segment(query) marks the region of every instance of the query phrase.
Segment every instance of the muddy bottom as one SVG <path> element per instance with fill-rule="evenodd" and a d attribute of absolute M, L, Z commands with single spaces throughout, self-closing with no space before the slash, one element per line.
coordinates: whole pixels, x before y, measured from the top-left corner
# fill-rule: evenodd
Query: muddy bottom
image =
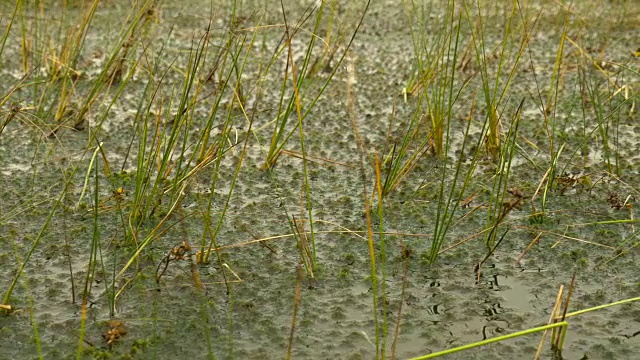
<path fill-rule="evenodd" d="M 284 128 L 289 135 L 272 167 L 264 167 L 279 111 L 294 94 L 286 57 L 289 51 L 300 71 L 318 10 L 303 24 L 311 9 L 306 2 L 284 1 L 289 27 L 299 27 L 290 49 L 283 45 L 284 22 L 280 5 L 236 3 L 234 30 L 229 31 L 233 5 L 195 1 L 151 6 L 134 34 L 124 64 L 131 77 L 101 88 L 81 121 L 55 120 L 61 82 L 49 83 L 54 61 L 25 74 L 20 26 L 24 23 L 29 44 L 61 40 L 42 30 L 42 26 L 65 29 L 78 22 L 84 8 L 78 4 L 47 16 L 19 15 L 0 56 L 0 126 L 0 282 L 6 309 L 0 316 L 0 358 L 92 359 L 253 358 L 343 359 L 412 358 L 549 324 L 559 289 L 564 286 L 563 302 L 572 288 L 566 312 L 568 325 L 561 352 L 551 350 L 549 333 L 542 347 L 541 359 L 634 359 L 640 352 L 640 307 L 633 301 L 580 314 L 574 312 L 640 296 L 635 205 L 638 195 L 638 102 L 637 41 L 639 5 L 635 2 L 586 2 L 569 9 L 551 1 L 531 1 L 521 15 L 536 21 L 512 83 L 500 103 L 500 142 L 514 154 L 486 152 L 484 83 L 468 22 L 462 20 L 453 88 L 459 93 L 449 111 L 449 136 L 439 155 L 430 118 L 437 105 L 423 95 L 443 91 L 416 68 L 414 44 L 434 44 L 447 12 L 443 6 L 424 1 L 424 38 L 415 37 L 417 9 L 407 12 L 403 1 L 372 2 L 345 59 L 339 63 L 366 3 L 326 1 L 318 37 L 300 93 L 302 111 L 312 109 L 304 120 L 302 141 L 295 108 Z M 117 28 L 133 22 L 131 4 L 115 1 L 100 3 L 80 51 L 69 106 L 77 111 L 92 93 L 112 50 L 121 48 Z M 534 358 L 543 335 L 539 332 L 444 356 L 448 359 Z M 377 153 L 383 186 L 406 139 L 408 155 L 418 154 L 405 176 L 381 199 L 375 195 Z M 486 47 L 500 46 L 511 2 L 483 9 Z M 178 103 L 198 46 L 207 50 L 182 114 Z M 198 162 L 198 145 L 207 130 L 211 137 L 211 163 Z M 519 21 L 504 60 L 513 67 L 523 26 Z M 495 50 L 486 74 L 504 90 L 506 69 L 499 75 Z M 232 68 L 233 61 L 218 62 L 222 49 L 234 49 L 246 67 Z M 567 35 L 561 75 L 553 74 L 562 31 Z M 560 82 L 553 111 L 542 110 L 551 83 Z M 198 45 L 209 26 L 208 46 Z M 0 6 L 3 14 L 13 14 L 10 4 Z M 3 16 L 0 28 L 6 28 L 10 18 Z"/>

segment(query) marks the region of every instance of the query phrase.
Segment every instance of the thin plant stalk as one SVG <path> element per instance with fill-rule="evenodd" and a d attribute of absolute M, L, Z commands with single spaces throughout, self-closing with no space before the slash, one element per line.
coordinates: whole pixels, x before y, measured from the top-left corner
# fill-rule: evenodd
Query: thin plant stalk
<path fill-rule="evenodd" d="M 300 93 L 297 84 L 297 76 L 295 63 L 293 60 L 293 50 L 284 8 L 283 2 L 281 1 L 283 16 L 285 23 L 286 41 L 288 49 L 288 59 L 290 59 L 292 80 L 292 84 L 294 91 L 294 101 L 298 122 L 297 126 L 299 130 L 300 141 L 302 156 L 305 193 L 305 197 L 310 230 L 310 238 L 312 254 L 311 261 L 313 271 L 317 270 L 317 262 L 315 238 L 313 219 L 312 207 L 311 189 L 309 184 L 308 167 L 306 154 L 304 128 L 303 126 Z M 322 5 L 318 11 L 318 15 L 315 32 L 322 16 Z M 313 37 L 308 47 L 312 48 L 315 37 Z M 307 58 L 302 69 L 304 70 L 309 62 Z"/>
<path fill-rule="evenodd" d="M 93 223 L 93 227 L 89 261 L 87 265 L 84 289 L 82 297 L 82 310 L 79 340 L 78 341 L 78 349 L 76 358 L 80 360 L 84 343 L 84 338 L 86 330 L 87 310 L 89 306 L 89 298 L 93 285 L 98 258 L 100 236 L 98 214 L 100 204 L 99 201 L 99 176 L 98 167 L 94 166 L 95 186 L 94 190 Z"/>
<path fill-rule="evenodd" d="M 381 338 L 380 340 L 376 339 L 376 343 L 380 342 L 380 358 L 385 358 L 386 354 L 386 344 L 388 333 L 387 308 L 386 265 L 387 261 L 386 248 L 386 241 L 384 220 L 383 197 L 383 190 L 381 181 L 380 160 L 376 153 L 375 160 L 375 170 L 377 206 L 377 211 L 376 211 L 379 224 L 378 234 L 380 249 L 380 264 L 381 280 L 380 293 L 382 308 L 382 327 Z"/>
<path fill-rule="evenodd" d="M 297 267 L 297 277 L 295 291 L 293 310 L 290 333 L 289 336 L 287 352 L 285 359 L 290 360 L 291 358 L 291 354 L 295 332 L 296 326 L 296 321 L 299 309 L 300 302 L 301 298 L 301 289 L 303 274 L 301 263 Z"/>

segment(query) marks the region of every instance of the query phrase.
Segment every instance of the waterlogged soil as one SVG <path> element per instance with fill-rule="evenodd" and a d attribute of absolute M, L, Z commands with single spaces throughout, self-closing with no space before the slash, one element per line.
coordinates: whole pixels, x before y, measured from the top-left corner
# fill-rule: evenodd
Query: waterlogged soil
<path fill-rule="evenodd" d="M 639 198 L 638 120 L 638 57 L 634 57 L 640 32 L 638 3 L 584 1 L 569 10 L 554 2 L 530 1 L 522 15 L 537 20 L 513 82 L 500 106 L 504 139 L 524 98 L 511 167 L 477 149 L 486 112 L 481 75 L 474 55 L 467 55 L 470 69 L 456 68 L 455 88 L 463 88 L 452 108 L 449 151 L 445 157 L 426 151 L 401 183 L 382 201 L 382 222 L 375 199 L 371 216 L 377 277 L 373 288 L 364 197 L 375 189 L 374 154 L 387 155 L 401 142 L 411 119 L 418 119 L 420 129 L 411 140 L 416 145 L 429 133 L 429 121 L 419 97 L 402 91 L 411 84 L 416 56 L 405 6 L 401 1 L 373 2 L 343 63 L 304 122 L 304 139 L 317 266 L 312 272 L 300 265 L 305 252 L 293 236 L 292 219 L 308 220 L 304 164 L 299 131 L 294 131 L 273 169 L 262 169 L 279 107 L 287 48 L 267 73 L 256 75 L 280 46 L 285 24 L 279 4 L 237 4 L 238 36 L 257 34 L 242 73 L 248 118 L 236 107 L 227 143 L 235 145 L 222 156 L 220 166 L 200 169 L 179 189 L 147 193 L 157 204 L 156 211 L 146 214 L 133 239 L 130 228 L 139 157 L 141 114 L 152 113 L 150 135 L 175 114 L 189 59 L 209 25 L 212 47 L 201 72 L 211 71 L 217 51 L 226 44 L 232 9 L 228 3 L 190 1 L 158 5 L 151 13 L 148 33 L 132 53 L 144 60 L 110 107 L 118 88 L 115 84 L 91 107 L 78 131 L 65 127 L 50 138 L 53 114 L 31 112 L 44 68 L 27 76 L 26 85 L 13 92 L 1 111 L 6 120 L 13 104 L 24 108 L 0 133 L 0 285 L 3 297 L 18 279 L 6 304 L 13 308 L 0 316 L 0 358 L 114 358 L 118 359 L 223 358 L 296 358 L 373 359 L 376 355 L 376 337 L 383 339 L 386 357 L 410 358 L 547 324 L 560 286 L 568 288 L 575 275 L 568 313 L 640 296 L 634 204 Z M 561 357 L 567 359 L 633 359 L 640 351 L 640 306 L 632 302 L 566 318 L 569 323 Z M 130 10 L 129 3 L 111 1 L 100 4 L 85 39 L 72 101 L 79 105 L 88 96 Z M 321 63 L 303 89 L 302 104 L 308 107 L 334 69 L 365 7 L 365 2 L 327 2 L 334 37 L 317 44 L 312 60 Z M 541 336 L 541 332 L 450 355 L 445 359 L 534 358 Z M 175 159 L 188 158 L 210 115 L 216 82 L 204 86 L 189 115 Z M 0 59 L 0 90 L 4 97 L 23 78 L 20 27 L 15 22 Z M 496 232 L 499 243 L 490 257 L 484 240 L 497 179 L 508 179 L 508 191 L 498 203 L 509 210 Z M 470 200 L 449 205 L 454 212 L 435 264 L 428 261 L 438 215 L 452 187 L 454 197 Z M 510 3 L 485 8 L 486 47 L 499 47 Z M 445 11 L 441 5 L 424 2 L 424 42 L 435 42 Z M 24 17 L 25 26 L 56 26 L 79 15 L 80 5 L 42 17 Z M 300 67 L 315 15 L 293 36 L 292 55 Z M 152 108 L 140 106 L 154 64 L 162 82 Z M 551 160 L 549 131 L 553 133 L 555 151 L 561 148 L 554 187 L 544 192 Z M 305 16 L 309 2 L 283 2 L 291 28 Z M 565 18 L 568 28 L 562 76 L 552 77 Z M 540 103 L 556 80 L 560 89 L 554 109 L 545 114 Z M 222 217 L 209 263 L 195 263 L 202 243 L 207 246 Z M 224 96 L 214 124 L 223 124 L 234 96 Z M 470 35 L 461 30 L 459 63 L 465 50 L 473 53 Z M 513 40 L 505 66 L 512 67 L 519 40 Z M 88 140 L 93 132 L 103 145 L 90 169 L 96 142 Z M 588 91 L 598 92 L 602 105 L 586 104 Z M 558 358 L 546 339 L 541 358 Z M 337 52 L 333 58 L 322 57 L 326 44 Z M 462 149 L 465 128 L 470 120 L 469 143 Z M 364 151 L 363 168 L 354 123 Z M 293 130 L 297 119 L 293 114 L 286 129 Z M 488 77 L 495 73 L 498 60 L 493 59 Z M 458 161 L 463 175 L 453 181 Z M 319 30 L 328 36 L 326 18 Z M 0 28 L 6 28 L 9 18 L 3 15 Z M 211 137 L 220 136 L 220 128 L 213 128 Z M 544 207 L 545 216 L 531 215 Z M 311 230 L 307 220 L 299 228 Z M 3 4 L 2 14 L 13 12 Z M 249 135 L 248 117 L 254 121 Z"/>

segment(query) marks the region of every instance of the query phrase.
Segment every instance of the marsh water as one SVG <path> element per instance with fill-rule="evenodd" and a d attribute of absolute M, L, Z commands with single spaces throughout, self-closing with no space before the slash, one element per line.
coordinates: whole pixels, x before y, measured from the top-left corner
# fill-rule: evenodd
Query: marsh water
<path fill-rule="evenodd" d="M 532 29 L 508 90 L 498 107 L 504 145 L 517 117 L 519 126 L 510 161 L 481 151 L 486 109 L 481 67 L 476 58 L 470 24 L 462 20 L 454 84 L 457 93 L 449 119 L 449 148 L 444 154 L 419 146 L 430 134 L 429 105 L 420 99 L 423 91 L 438 93 L 438 87 L 421 89 L 415 58 L 429 59 L 431 44 L 436 44 L 447 7 L 428 1 L 414 3 L 399 1 L 372 1 L 358 29 L 365 1 L 326 1 L 301 98 L 302 109 L 309 109 L 301 138 L 295 110 L 284 128 L 291 134 L 272 168 L 264 168 L 285 85 L 285 104 L 295 91 L 285 77 L 288 55 L 299 68 L 304 62 L 318 10 L 312 2 L 195 1 L 150 3 L 135 37 L 118 33 L 142 5 L 119 1 L 100 1 L 84 38 L 71 81 L 68 117 L 57 115 L 60 85 L 46 82 L 63 52 L 59 44 L 81 22 L 88 5 L 81 2 L 40 10 L 25 7 L 16 14 L 0 59 L 1 132 L 0 137 L 0 289 L 9 309 L 0 316 L 0 359 L 61 358 L 169 359 L 176 358 L 282 358 L 315 359 L 372 359 L 376 357 L 376 322 L 386 317 L 385 357 L 410 358 L 548 324 L 560 285 L 568 289 L 575 274 L 568 313 L 640 296 L 635 210 L 640 172 L 638 133 L 640 6 L 635 2 L 587 1 L 571 5 L 542 0 L 522 2 L 514 9 Z M 547 336 L 542 359 L 634 359 L 640 352 L 640 307 L 636 301 L 570 317 L 562 353 L 551 351 Z M 514 65 L 523 26 L 515 26 L 506 55 L 498 56 L 512 2 L 497 2 L 482 9 L 489 76 L 505 61 L 499 89 L 505 88 L 507 70 Z M 421 155 L 399 185 L 383 198 L 381 218 L 375 191 L 375 153 L 381 158 L 383 177 L 404 138 L 412 142 L 407 151 Z M 534 358 L 542 335 L 537 333 L 449 355 L 445 359 Z M 121 79 L 101 88 L 78 123 L 75 116 L 93 92 L 108 59 L 121 39 L 131 39 Z M 208 28 L 207 48 L 184 114 L 178 114 L 185 78 Z M 202 169 L 193 158 L 197 141 L 205 130 L 227 147 Z M 496 204 L 496 178 L 508 181 L 500 207 L 509 209 L 496 228 L 498 246 L 487 245 L 491 204 Z M 429 258 L 437 223 L 450 188 L 452 218 L 436 261 Z M 165 150 L 171 142 L 169 134 L 178 134 L 179 146 L 172 149 L 168 168 L 161 167 L 162 151 L 141 176 L 140 160 L 155 146 Z M 219 62 L 222 49 L 238 52 L 243 68 Z M 10 3 L 1 5 L 0 28 L 6 29 L 14 10 Z M 134 212 L 137 193 L 149 199 L 144 216 Z M 222 94 L 212 129 L 206 126 L 218 94 Z M 376 289 L 372 287 L 371 250 L 377 258 Z M 564 37 L 562 70 L 556 72 L 558 47 Z M 305 268 L 313 242 L 317 266 Z M 215 236 L 209 261 L 199 261 Z M 405 137 L 412 119 L 417 119 L 415 134 Z M 357 28 L 357 33 L 342 63 L 340 58 Z M 457 165 L 470 181 L 454 178 Z M 155 190 L 140 190 L 140 184 L 159 184 Z M 293 34 L 290 47 L 286 46 L 285 28 Z M 552 111 L 543 108 L 549 98 L 555 98 Z M 464 5 L 456 3 L 456 13 L 463 19 Z M 36 49 L 25 56 L 25 43 Z M 227 72 L 234 82 L 223 83 Z M 365 197 L 373 209 L 366 213 Z M 549 178 L 552 163 L 558 170 Z"/>

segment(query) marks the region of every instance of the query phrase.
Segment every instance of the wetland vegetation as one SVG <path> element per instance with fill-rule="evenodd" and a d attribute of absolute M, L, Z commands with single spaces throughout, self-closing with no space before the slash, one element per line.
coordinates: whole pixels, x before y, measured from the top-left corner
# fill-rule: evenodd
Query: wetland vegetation
<path fill-rule="evenodd" d="M 633 359 L 640 351 L 640 284 L 634 204 L 640 199 L 640 120 L 637 110 L 640 86 L 640 3 L 632 1 L 473 0 L 305 1 L 188 0 L 180 3 L 158 0 L 15 1 L 0 6 L 0 358 L 154 359 L 191 358 L 502 359 Z"/>

